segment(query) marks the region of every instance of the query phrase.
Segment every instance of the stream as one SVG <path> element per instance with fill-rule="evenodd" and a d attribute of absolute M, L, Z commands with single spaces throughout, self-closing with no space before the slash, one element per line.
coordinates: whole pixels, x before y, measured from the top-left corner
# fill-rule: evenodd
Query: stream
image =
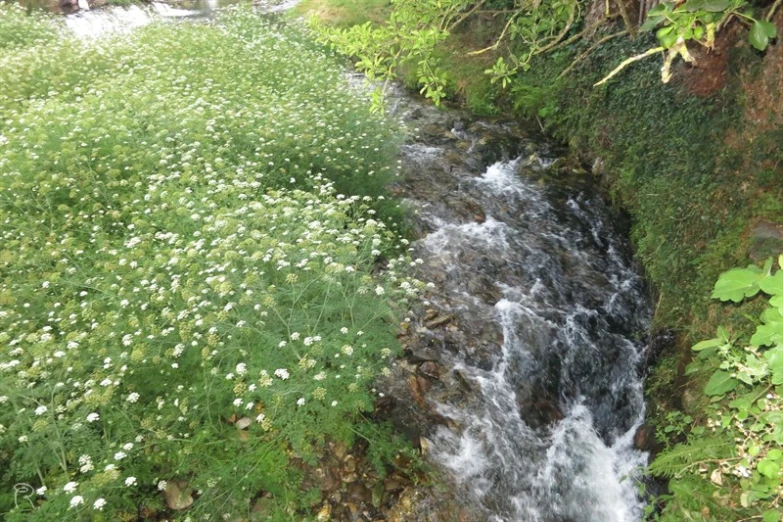
<path fill-rule="evenodd" d="M 411 134 L 400 155 L 401 177 L 394 191 L 411 208 L 412 224 L 420 239 L 413 244 L 414 258 L 419 257 L 418 276 L 437 285 L 420 316 L 413 317 L 405 341 L 408 359 L 399 363 L 384 387 L 396 406 L 395 416 L 418 437 L 429 458 L 455 483 L 454 495 L 473 509 L 475 520 L 533 522 L 640 522 L 645 505 L 637 490 L 648 455 L 634 448 L 634 434 L 644 420 L 643 379 L 644 342 L 652 311 L 647 290 L 632 261 L 632 254 L 616 213 L 607 206 L 586 176 L 559 173 L 559 152 L 544 139 L 512 122 L 482 121 L 456 111 L 438 110 L 394 88 L 389 97 L 390 111 L 402 119 Z M 189 9 L 157 4 L 80 12 L 66 17 L 66 26 L 83 39 L 129 31 L 161 17 L 180 20 L 203 17 L 223 4 L 208 0 Z M 267 5 L 267 10 L 282 10 L 297 2 Z"/>
<path fill-rule="evenodd" d="M 426 316 L 418 321 L 408 352 L 416 384 L 396 393 L 405 399 L 410 419 L 419 419 L 431 457 L 456 480 L 462 497 L 481 507 L 486 520 L 537 522 L 628 522 L 641 520 L 644 506 L 636 491 L 648 454 L 635 450 L 633 438 L 644 417 L 642 378 L 644 339 L 652 313 L 644 282 L 632 265 L 630 248 L 616 224 L 620 219 L 605 205 L 584 175 L 557 175 L 556 155 L 545 141 L 511 123 L 472 121 L 468 115 L 437 110 L 402 98 L 399 104 L 409 125 L 419 132 L 403 149 L 401 194 L 416 211 L 413 217 L 422 238 L 414 244 L 415 254 L 423 260 L 418 276 L 437 285 Z"/>

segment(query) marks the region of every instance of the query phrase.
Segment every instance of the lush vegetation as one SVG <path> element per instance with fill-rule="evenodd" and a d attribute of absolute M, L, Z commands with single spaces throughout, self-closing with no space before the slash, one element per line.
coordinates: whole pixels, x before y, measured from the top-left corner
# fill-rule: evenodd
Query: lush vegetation
<path fill-rule="evenodd" d="M 230 10 L 209 24 L 153 25 L 125 36 L 88 43 L 71 40 L 52 21 L 0 3 L 0 342 L 0 514 L 7 521 L 130 520 L 158 516 L 178 520 L 223 519 L 306 520 L 321 496 L 317 489 L 302 490 L 303 477 L 326 440 L 350 442 L 363 431 L 361 414 L 373 408 L 372 383 L 397 348 L 395 329 L 408 304 L 426 285 L 407 276 L 407 244 L 394 227 L 395 204 L 385 199 L 384 187 L 394 174 L 390 154 L 397 141 L 394 126 L 369 112 L 366 100 L 348 89 L 333 58 L 293 29 L 282 30 L 247 10 Z M 379 456 L 400 449 L 391 439 L 372 450 Z"/>
<path fill-rule="evenodd" d="M 663 353 L 648 377 L 649 415 L 665 450 L 651 468 L 670 480 L 670 493 L 650 516 L 668 520 L 773 520 L 772 512 L 780 509 L 775 475 L 780 419 L 772 411 L 781 404 L 765 346 L 753 345 L 747 317 L 764 318 L 759 298 L 725 306 L 709 300 L 714 283 L 727 268 L 751 263 L 754 225 L 765 222 L 778 223 L 783 212 L 783 188 L 780 184 L 782 121 L 775 102 L 783 85 L 775 72 L 780 60 L 780 42 L 773 46 L 773 36 L 779 34 L 780 1 L 663 3 L 640 18 L 636 15 L 650 2 L 579 2 L 572 21 L 567 3 L 487 2 L 413 2 L 421 9 L 438 10 L 438 4 L 479 8 L 463 20 L 444 11 L 438 19 L 447 23 L 427 38 L 434 44 L 408 50 L 406 40 L 393 47 L 395 27 L 327 28 L 315 21 L 324 38 L 358 57 L 358 65 L 382 77 L 397 76 L 413 89 L 436 89 L 434 95 L 484 114 L 505 114 L 538 120 L 542 128 L 570 146 L 576 170 L 588 162 L 601 177 L 610 197 L 632 214 L 632 235 L 639 257 L 657 293 L 656 327 L 675 330 L 679 340 Z M 692 367 L 690 346 L 714 333 L 721 324 L 734 349 L 702 353 Z M 741 382 L 729 394 L 707 395 L 702 392 L 719 369 Z M 756 381 L 747 384 L 738 365 L 755 349 Z M 562 9 L 553 16 L 534 16 L 529 9 L 546 9 L 557 5 Z M 438 82 L 428 85 L 422 59 L 432 65 Z M 682 52 L 670 52 L 676 47 L 698 61 L 695 68 L 682 66 Z M 733 438 L 756 443 L 749 459 Z M 734 400 L 757 401 L 739 411 Z M 395 9 L 412 8 L 409 2 L 392 2 Z M 753 274 L 772 274 L 759 263 Z M 758 397 L 750 395 L 768 386 L 774 386 Z M 431 23 L 423 16 L 409 23 Z M 603 86 L 594 86 L 617 71 Z"/>
<path fill-rule="evenodd" d="M 589 39 L 601 26 L 617 18 L 622 20 L 624 29 L 610 36 L 632 36 L 654 30 L 659 44 L 622 61 L 595 85 L 604 84 L 630 64 L 660 53 L 666 56 L 661 71 L 662 82 L 671 80 L 671 66 L 678 57 L 689 63 L 696 63 L 691 51 L 695 43 L 710 50 L 714 48 L 716 33 L 734 19 L 750 24 L 749 39 L 753 46 L 762 51 L 777 34 L 777 29 L 770 20 L 777 5 L 770 9 L 766 19 L 754 14 L 746 0 L 697 0 L 661 2 L 647 13 L 645 23 L 640 26 L 632 19 L 625 1 L 613 2 L 616 12 L 612 12 L 608 1 L 604 11 L 588 20 L 584 18 L 591 4 L 582 0 L 549 0 L 533 2 L 518 0 L 448 0 L 444 1 L 392 0 L 388 19 L 382 24 L 365 23 L 345 27 L 324 25 L 320 18 L 314 18 L 314 25 L 324 39 L 344 53 L 358 58 L 356 66 L 374 80 L 395 78 L 402 65 L 415 64 L 415 78 L 423 94 L 437 104 L 446 97 L 447 77 L 436 48 L 472 19 L 485 15 L 502 15 L 503 27 L 488 46 L 470 51 L 468 55 L 478 55 L 504 47 L 490 68 L 484 71 L 505 88 L 518 76 L 529 71 L 535 57 L 555 52 L 567 45 Z"/>
<path fill-rule="evenodd" d="M 762 269 L 754 265 L 722 273 L 715 286 L 712 297 L 735 303 L 765 295 L 765 302 L 753 329 L 747 327 L 737 332 L 719 326 L 716 338 L 699 342 L 692 347 L 700 356 L 689 368 L 689 372 L 708 371 L 710 376 L 704 387 L 704 394 L 712 399 L 706 409 L 706 422 L 696 427 L 682 426 L 680 432 L 686 436 L 683 442 L 669 447 L 657 457 L 650 468 L 653 473 L 671 478 L 670 487 L 674 493 L 661 520 L 677 521 L 694 517 L 694 513 L 717 517 L 757 518 L 767 522 L 778 522 L 781 518 L 783 493 L 783 254 L 777 260 L 777 270 L 773 269 L 773 260 L 769 259 Z M 706 491 L 702 483 L 708 476 L 712 486 Z"/>

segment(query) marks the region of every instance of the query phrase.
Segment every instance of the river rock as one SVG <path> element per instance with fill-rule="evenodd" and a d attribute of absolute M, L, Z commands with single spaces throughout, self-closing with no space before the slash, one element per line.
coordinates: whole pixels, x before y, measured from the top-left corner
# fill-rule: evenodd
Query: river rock
<path fill-rule="evenodd" d="M 404 352 L 409 363 L 413 364 L 417 364 L 430 361 L 438 361 L 441 356 L 436 350 L 428 347 L 417 347 L 413 348 L 407 348 Z"/>
<path fill-rule="evenodd" d="M 749 255 L 752 260 L 756 261 L 760 261 L 783 254 L 783 224 L 768 222 L 761 222 L 755 226 L 751 232 L 749 242 Z"/>
<path fill-rule="evenodd" d="M 65 13 L 71 13 L 79 10 L 78 0 L 60 0 L 59 5 L 60 9 Z"/>
<path fill-rule="evenodd" d="M 429 378 L 436 380 L 440 379 L 441 372 L 441 368 L 436 362 L 432 361 L 426 361 L 419 365 L 418 370 L 420 373 Z"/>
<path fill-rule="evenodd" d="M 645 423 L 638 428 L 634 436 L 634 446 L 637 450 L 648 452 L 654 455 L 658 453 L 662 449 L 660 444 L 655 437 L 655 429 L 652 425 Z"/>
<path fill-rule="evenodd" d="M 426 322 L 425 324 L 427 328 L 433 329 L 448 323 L 453 320 L 453 316 L 449 315 L 440 315 L 433 319 Z"/>
<path fill-rule="evenodd" d="M 523 401 L 519 404 L 521 416 L 529 426 L 536 429 L 545 427 L 553 424 L 563 419 L 564 415 L 557 403 L 554 399 L 542 397 L 532 399 Z"/>
<path fill-rule="evenodd" d="M 189 508 L 194 502 L 193 493 L 193 489 L 189 487 L 188 482 L 183 480 L 177 481 L 168 481 L 163 494 L 167 508 L 177 511 Z"/>

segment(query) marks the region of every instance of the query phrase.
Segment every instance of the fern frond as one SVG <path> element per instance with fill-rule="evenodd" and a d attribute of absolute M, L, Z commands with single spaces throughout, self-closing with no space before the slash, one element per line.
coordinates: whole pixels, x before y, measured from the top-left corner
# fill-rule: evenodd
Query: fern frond
<path fill-rule="evenodd" d="M 734 444 L 725 439 L 713 438 L 700 438 L 694 440 L 690 440 L 685 444 L 679 444 L 660 453 L 650 465 L 648 469 L 655 476 L 670 478 L 699 463 L 730 458 L 734 456 Z"/>

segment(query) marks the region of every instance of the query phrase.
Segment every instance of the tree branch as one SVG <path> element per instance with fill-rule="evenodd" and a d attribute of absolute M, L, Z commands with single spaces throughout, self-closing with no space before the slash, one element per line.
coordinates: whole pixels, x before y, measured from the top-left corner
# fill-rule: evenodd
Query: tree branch
<path fill-rule="evenodd" d="M 632 38 L 635 39 L 636 37 L 636 27 L 631 19 L 626 7 L 624 0 L 616 0 L 617 5 L 624 23 Z"/>
<path fill-rule="evenodd" d="M 627 59 L 620 64 L 603 79 L 595 84 L 594 87 L 600 86 L 605 83 L 629 65 L 645 58 L 664 51 L 667 50 L 663 47 L 656 47 L 645 52 Z"/>
<path fill-rule="evenodd" d="M 478 3 L 455 22 L 445 27 L 445 30 L 450 31 L 455 27 L 459 25 L 481 8 L 488 0 L 482 0 L 478 2 Z"/>
<path fill-rule="evenodd" d="M 771 22 L 774 15 L 777 9 L 781 4 L 781 0 L 776 0 L 776 1 L 772 6 L 766 17 L 766 20 Z"/>
<path fill-rule="evenodd" d="M 468 56 L 473 56 L 485 53 L 485 52 L 497 49 L 505 36 L 509 28 L 516 18 L 520 15 L 522 11 L 520 10 L 510 17 L 503 30 L 496 40 L 495 43 L 483 49 L 467 53 Z"/>
<path fill-rule="evenodd" d="M 575 19 L 578 7 L 578 3 L 574 2 L 571 9 L 569 13 L 569 17 L 564 28 L 560 32 L 553 41 L 546 45 L 540 48 L 533 52 L 533 56 L 534 55 L 542 54 L 550 50 L 558 44 L 565 36 L 571 28 Z"/>

